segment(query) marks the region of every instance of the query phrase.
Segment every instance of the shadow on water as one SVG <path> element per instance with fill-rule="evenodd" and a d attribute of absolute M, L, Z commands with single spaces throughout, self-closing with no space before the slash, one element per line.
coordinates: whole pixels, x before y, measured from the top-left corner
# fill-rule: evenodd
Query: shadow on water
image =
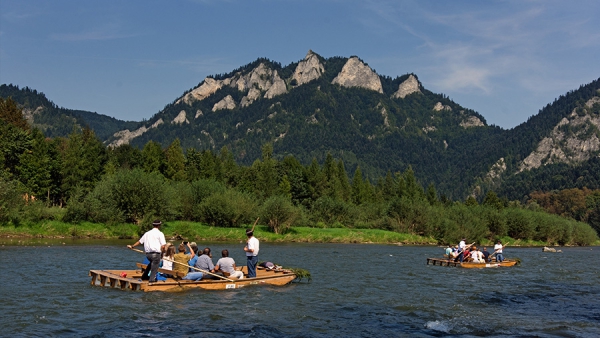
<path fill-rule="evenodd" d="M 506 255 L 519 257 L 524 262 L 518 268 L 466 269 L 425 265 L 426 257 L 441 257 L 443 248 L 382 245 L 335 244 L 282 244 L 262 243 L 260 259 L 309 270 L 313 278 L 311 283 L 296 283 L 282 287 L 261 286 L 222 291 L 189 290 L 182 292 L 144 293 L 89 286 L 89 269 L 129 269 L 144 256 L 123 247 L 131 241 L 87 241 L 70 243 L 59 241 L 0 246 L 0 266 L 16 266 L 0 285 L 0 292 L 3 296 L 1 326 L 13 335 L 87 336 L 92 337 L 143 336 L 272 337 L 370 337 L 374 336 L 409 337 L 475 336 L 596 337 L 600 335 L 600 273 L 596 267 L 591 268 L 588 262 L 598 261 L 599 248 L 564 248 L 562 254 L 549 255 L 538 248 L 509 248 Z M 201 247 L 210 246 L 214 253 L 227 248 L 238 264 L 244 264 L 245 258 L 240 243 L 200 243 Z"/>

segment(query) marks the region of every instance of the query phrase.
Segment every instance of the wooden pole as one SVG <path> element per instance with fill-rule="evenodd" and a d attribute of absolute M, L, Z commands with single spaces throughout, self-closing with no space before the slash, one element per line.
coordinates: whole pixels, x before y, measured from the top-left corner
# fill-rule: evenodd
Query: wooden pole
<path fill-rule="evenodd" d="M 223 276 L 218 275 L 205 270 L 201 269 L 185 264 L 173 261 L 173 260 L 166 258 L 163 257 L 162 259 L 173 262 L 177 264 L 183 265 L 187 267 L 204 273 L 207 274 L 218 277 L 219 278 L 224 279 L 228 281 L 234 282 L 234 280 L 227 278 Z M 132 248 L 131 249 L 131 250 L 142 253 L 146 253 L 143 251 L 138 249 Z"/>
<path fill-rule="evenodd" d="M 259 216 L 255 221 L 251 230 L 253 232 L 256 225 L 259 219 Z"/>

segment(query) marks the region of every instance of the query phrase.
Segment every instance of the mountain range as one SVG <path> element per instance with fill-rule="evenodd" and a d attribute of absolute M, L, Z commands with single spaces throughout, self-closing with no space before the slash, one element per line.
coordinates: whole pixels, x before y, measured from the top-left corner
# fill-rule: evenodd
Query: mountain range
<path fill-rule="evenodd" d="M 505 129 L 487 123 L 482 115 L 455 102 L 443 94 L 436 94 L 426 89 L 415 74 L 407 74 L 393 78 L 378 74 L 357 56 L 324 58 L 310 50 L 303 59 L 285 66 L 264 57 L 230 72 L 207 77 L 196 86 L 186 91 L 149 119 L 140 122 L 120 120 L 96 113 L 58 107 L 37 90 L 9 85 L 0 85 L 0 97 L 11 97 L 20 105 L 31 124 L 41 129 L 49 137 L 67 136 L 74 128 L 89 126 L 107 146 L 116 147 L 127 143 L 140 148 L 150 141 L 160 142 L 164 148 L 178 138 L 183 148 L 210 149 L 217 151 L 228 146 L 239 164 L 248 165 L 261 156 L 261 147 L 267 143 L 273 144 L 273 157 L 281 159 L 290 154 L 306 165 L 314 159 L 322 163 L 327 154 L 343 160 L 350 177 L 357 168 L 373 182 L 391 172 L 399 172 L 411 167 L 422 185 L 434 184 L 438 192 L 452 199 L 463 199 L 467 196 L 481 197 L 491 190 L 510 199 L 524 199 L 531 191 L 563 189 L 577 187 L 600 188 L 600 78 L 563 95 L 515 128 Z"/>

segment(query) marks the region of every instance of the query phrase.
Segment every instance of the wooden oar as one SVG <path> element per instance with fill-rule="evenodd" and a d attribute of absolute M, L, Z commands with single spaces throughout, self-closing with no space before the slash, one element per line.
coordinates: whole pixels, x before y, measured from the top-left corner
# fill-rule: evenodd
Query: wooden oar
<path fill-rule="evenodd" d="M 185 264 L 178 262 L 175 261 L 168 258 L 163 257 L 162 259 L 178 264 L 183 265 L 187 267 L 201 272 L 210 275 L 215 276 L 222 279 L 233 282 L 235 281 L 233 280 L 220 275 L 212 273 L 208 271 L 201 269 Z M 131 250 L 142 253 L 146 253 L 143 251 L 138 249 L 132 248 L 131 249 Z"/>

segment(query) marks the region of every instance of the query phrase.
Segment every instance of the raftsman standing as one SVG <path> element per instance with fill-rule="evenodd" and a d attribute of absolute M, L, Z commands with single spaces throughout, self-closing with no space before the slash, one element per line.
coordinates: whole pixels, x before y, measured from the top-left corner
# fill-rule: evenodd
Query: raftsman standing
<path fill-rule="evenodd" d="M 157 274 L 161 258 L 161 253 L 166 243 L 165 236 L 159 229 L 162 224 L 161 220 L 156 220 L 152 223 L 153 229 L 147 232 L 133 245 L 126 246 L 130 249 L 143 243 L 146 256 L 150 262 L 146 268 L 142 276 L 147 276 L 148 270 L 150 270 L 149 282 L 156 282 Z"/>
<path fill-rule="evenodd" d="M 258 261 L 257 256 L 259 252 L 259 240 L 253 236 L 253 229 L 247 229 L 246 232 L 247 238 L 248 236 L 247 244 L 244 248 L 245 253 L 246 251 L 247 260 L 248 278 L 252 278 L 256 277 L 256 268 Z"/>

